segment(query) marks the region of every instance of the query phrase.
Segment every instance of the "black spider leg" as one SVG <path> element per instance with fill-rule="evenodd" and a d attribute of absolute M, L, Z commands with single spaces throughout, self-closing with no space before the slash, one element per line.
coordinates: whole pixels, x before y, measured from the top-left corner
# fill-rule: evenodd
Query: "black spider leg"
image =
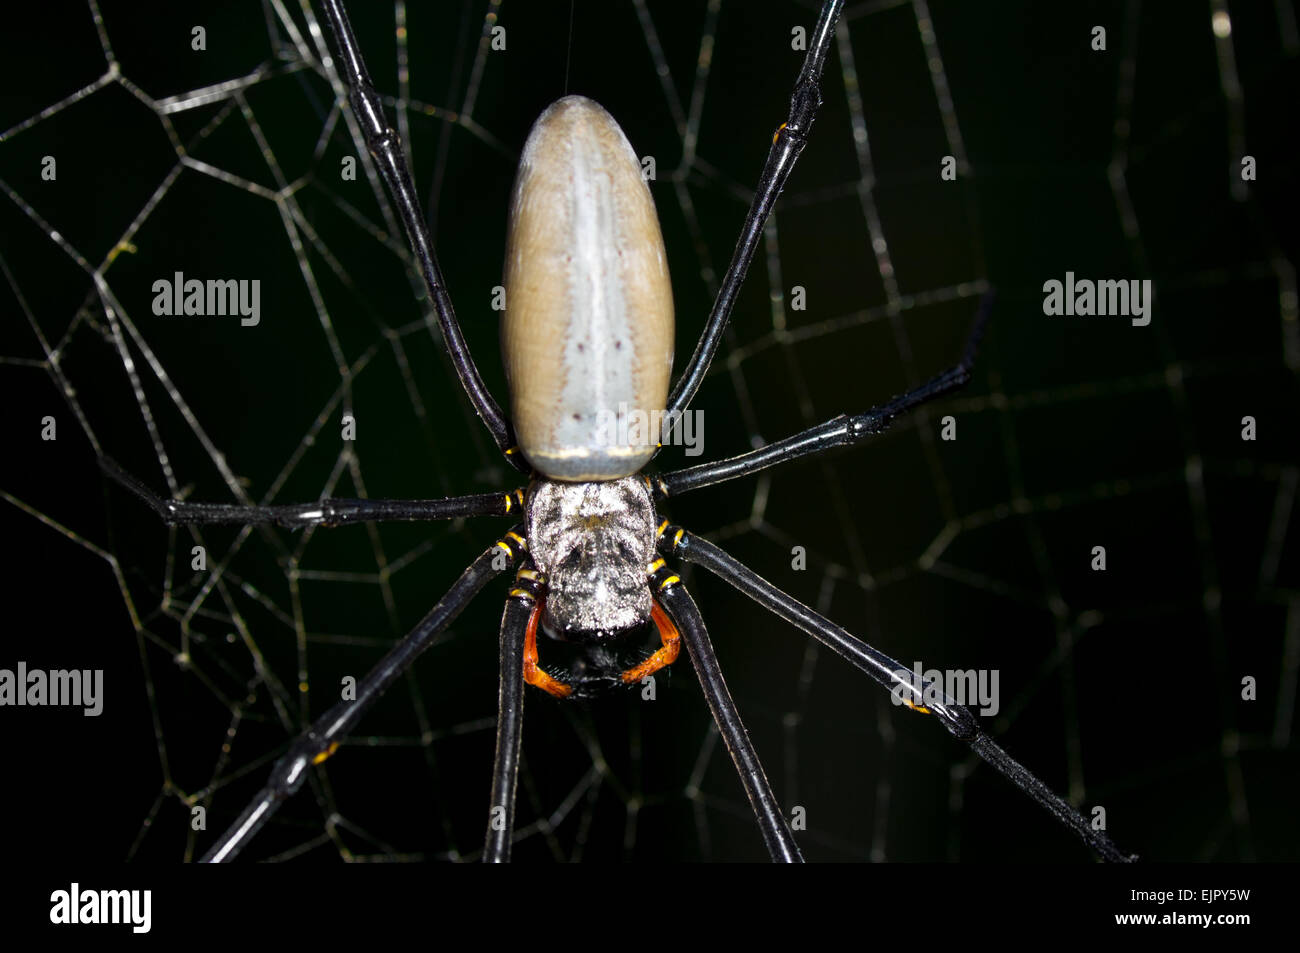
<path fill-rule="evenodd" d="M 438 520 L 478 516 L 508 516 L 524 512 L 523 489 L 432 500 L 400 500 L 327 498 L 307 504 L 247 505 L 180 501 L 161 497 L 107 456 L 100 456 L 99 463 L 104 472 L 154 511 L 168 525 L 210 524 L 217 523 L 250 525 L 274 524 L 294 530 L 316 525 L 331 526 L 362 522 Z"/>
<path fill-rule="evenodd" d="M 538 595 L 543 585 L 540 574 L 530 568 L 522 568 L 517 575 L 515 588 L 511 591 L 502 616 L 499 645 L 499 695 L 496 745 L 488 824 L 482 861 L 486 863 L 509 862 L 512 843 L 524 704 L 523 659 L 526 629 Z"/>
<path fill-rule="evenodd" d="M 356 699 L 338 702 L 322 715 L 292 743 L 287 753 L 277 761 L 265 786 L 200 861 L 205 863 L 229 862 L 302 785 L 310 767 L 321 763 L 333 754 L 362 716 L 382 695 L 389 685 L 407 670 L 438 634 L 452 622 L 491 578 L 508 568 L 524 554 L 526 547 L 521 536 L 522 525 L 518 525 L 478 556 L 420 623 L 397 644 L 358 684 Z M 502 552 L 509 554 L 507 565 L 503 565 Z"/>
<path fill-rule="evenodd" d="M 528 472 L 528 466 L 516 450 L 510 425 L 484 383 L 472 359 L 455 315 L 413 185 L 400 138 L 385 118 L 381 100 L 371 81 L 341 0 L 321 0 L 338 49 L 341 70 L 349 88 L 349 101 L 383 181 L 398 209 L 409 243 L 438 316 L 442 336 L 460 380 L 476 411 L 487 427 L 498 447 L 521 472 Z"/>
<path fill-rule="evenodd" d="M 984 760 L 1054 816 L 1061 825 L 1071 830 L 1101 857 L 1110 862 L 1130 862 L 1138 859 L 1119 850 L 1105 833 L 1094 829 L 1080 813 L 992 740 L 980 727 L 976 716 L 945 693 L 942 687 L 926 679 L 918 686 L 914 673 L 791 597 L 716 546 L 675 526 L 665 526 L 660 533 L 659 550 L 665 557 L 675 555 L 712 571 L 753 601 L 806 632 L 881 684 L 915 709 L 935 714 L 952 735 L 967 744 Z"/>
<path fill-rule="evenodd" d="M 788 119 L 778 130 L 761 173 L 753 202 L 748 212 L 729 265 L 703 332 L 687 366 L 670 393 L 663 425 L 662 444 L 669 444 L 671 430 L 695 395 L 712 361 L 732 311 L 736 296 L 753 258 L 760 235 L 780 193 L 806 143 L 821 101 L 820 80 L 843 0 L 826 0 L 820 11 L 803 64 L 793 89 Z"/>
<path fill-rule="evenodd" d="M 801 863 L 803 858 L 771 787 L 725 682 L 703 620 L 695 603 L 678 577 L 666 566 L 658 569 L 652 577 L 652 587 L 657 589 L 657 597 L 681 633 L 715 722 L 734 763 L 756 817 L 769 855 L 774 862 Z"/>
<path fill-rule="evenodd" d="M 885 430 L 896 417 L 916 407 L 962 387 L 969 381 L 980 341 L 992 309 L 993 295 L 991 291 L 982 297 L 962 358 L 956 365 L 914 389 L 864 413 L 840 416 L 752 451 L 723 460 L 681 469 L 651 479 L 653 490 L 662 498 L 745 476 L 799 457 L 857 444 Z"/>

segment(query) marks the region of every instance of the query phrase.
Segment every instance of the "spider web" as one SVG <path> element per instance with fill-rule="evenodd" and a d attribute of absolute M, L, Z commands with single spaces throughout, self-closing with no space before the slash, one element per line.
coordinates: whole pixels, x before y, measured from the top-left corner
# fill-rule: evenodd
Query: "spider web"
<path fill-rule="evenodd" d="M 1294 859 L 1295 701 L 1300 663 L 1300 561 L 1295 532 L 1298 329 L 1291 141 L 1299 41 L 1292 4 L 1102 4 L 1085 16 L 1040 5 L 988 14 L 967 3 L 850 3 L 838 30 L 814 135 L 768 228 L 701 397 L 705 459 L 717 459 L 889 398 L 953 363 L 981 292 L 996 285 L 997 307 L 971 386 L 858 449 L 674 500 L 665 512 L 905 664 L 999 670 L 1002 703 L 989 727 L 1012 754 L 1084 809 L 1104 805 L 1115 842 L 1150 859 Z M 418 620 L 507 521 L 306 530 L 166 527 L 97 471 L 103 452 L 164 494 L 207 501 L 300 502 L 327 496 L 434 497 L 516 486 L 457 386 L 399 232 L 326 60 L 323 26 L 310 6 L 270 2 L 142 11 L 137 4 L 37 5 L 26 33 L 6 34 L 0 144 L 4 390 L 13 423 L 2 475 L 9 629 L 2 666 L 104 669 L 104 714 L 10 708 L 8 812 L 42 850 L 96 858 L 194 859 L 249 801 L 288 742 Z M 679 370 L 700 330 L 800 61 L 790 30 L 814 22 L 815 6 L 792 3 L 573 4 L 501 3 L 353 5 L 358 40 L 406 144 L 465 336 L 494 394 L 505 399 L 492 298 L 517 152 L 535 115 L 566 90 L 596 97 L 658 167 L 654 189 L 675 279 Z M 807 811 L 799 842 L 810 859 L 1083 859 L 1086 851 L 929 719 L 895 708 L 875 684 L 703 573 L 685 573 L 782 806 Z M 249 847 L 250 859 L 473 860 L 481 848 L 494 738 L 500 582 L 488 588 Z M 528 695 L 516 858 L 762 858 L 756 827 L 685 658 L 643 700 L 635 693 L 584 706 Z M 1153 322 L 1043 316 L 1041 283 L 1067 272 L 1153 280 Z M 152 315 L 153 281 L 184 276 L 261 280 L 261 321 Z M 1257 157 L 1259 181 L 1243 185 L 1236 171 L 1243 154 Z M 699 461 L 672 447 L 656 463 L 665 470 Z M 1093 24 L 1107 26 L 1108 50 L 1088 48 Z M 955 157 L 958 181 L 938 180 L 941 157 Z M 339 175 L 346 156 L 361 157 L 355 182 Z M 190 49 L 192 26 L 206 27 L 207 51 Z M 340 439 L 343 415 L 356 417 L 357 440 Z M 1095 545 L 1107 549 L 1107 571 L 1089 569 Z M 41 180 L 42 157 L 57 158 L 57 180 Z M 957 419 L 957 440 L 939 438 L 944 415 Z M 1243 677 L 1257 679 L 1258 700 L 1241 700 Z M 56 418 L 57 440 L 40 439 L 43 416 Z M 1259 422 L 1255 442 L 1240 438 L 1245 415 Z M 489 48 L 496 24 L 506 27 L 506 51 Z"/>

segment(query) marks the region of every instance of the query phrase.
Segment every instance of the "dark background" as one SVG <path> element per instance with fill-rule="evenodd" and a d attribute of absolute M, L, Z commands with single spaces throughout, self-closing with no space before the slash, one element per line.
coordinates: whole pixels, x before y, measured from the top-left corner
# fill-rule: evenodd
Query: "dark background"
<path fill-rule="evenodd" d="M 709 460 L 882 401 L 948 366 L 960 352 L 982 281 L 997 287 L 997 309 L 971 385 L 864 447 L 674 501 L 666 511 L 906 664 L 1000 670 L 1003 709 L 990 730 L 1053 788 L 1105 810 L 1116 843 L 1149 859 L 1295 859 L 1295 699 L 1300 661 L 1295 283 L 1297 33 L 1291 5 L 1229 4 L 1239 97 L 1226 96 L 1208 6 L 1184 4 L 852 4 L 844 20 L 854 72 L 832 52 L 820 117 L 737 305 L 732 329 L 699 398 Z M 3 666 L 104 668 L 105 714 L 6 708 L 4 809 L 12 851 L 89 860 L 184 860 L 198 855 L 252 795 L 286 741 L 423 614 L 504 522 L 289 532 L 167 529 L 96 470 L 95 444 L 155 488 L 168 488 L 158 445 L 189 499 L 233 501 L 200 431 L 254 500 L 448 496 L 516 485 L 457 387 L 369 180 L 339 181 L 340 159 L 357 154 L 318 61 L 307 64 L 261 5 L 103 4 L 105 30 L 125 77 L 17 132 L 12 128 L 105 74 L 105 57 L 86 6 L 46 2 L 3 39 L 0 235 L 0 380 L 12 424 L 0 471 L 5 548 Z M 675 282 L 680 370 L 695 342 L 800 61 L 788 38 L 816 9 L 792 3 L 650 4 L 670 96 L 634 6 L 586 3 L 503 3 L 507 51 L 479 55 L 483 3 L 411 6 L 409 143 L 445 275 L 469 343 L 494 394 L 506 399 L 490 288 L 500 282 L 506 207 L 518 151 L 536 114 L 567 89 L 599 99 L 659 170 L 654 187 Z M 782 804 L 807 809 L 809 859 L 1085 860 L 1088 852 L 930 720 L 895 709 L 876 685 L 710 578 L 686 575 L 711 629 L 722 665 Z M 762 859 L 762 845 L 685 657 L 646 703 L 633 693 L 583 707 L 528 694 L 517 859 Z M 496 635 L 504 583 L 494 584 L 248 849 L 248 858 L 473 859 L 481 845 L 494 736 Z M 1041 284 L 1070 270 L 1084 278 L 1152 278 L 1157 297 L 1152 323 L 1043 316 Z M 263 320 L 153 317 L 150 284 L 179 270 L 192 277 L 261 278 Z M 156 425 L 153 441 L 91 278 L 33 220 L 39 216 L 97 265 L 156 194 L 159 200 L 104 276 L 107 287 L 198 424 L 178 412 L 135 339 L 126 345 Z M 397 94 L 393 7 L 370 2 L 352 14 L 380 92 Z M 243 77 L 245 96 L 170 115 L 161 100 Z M 892 318 L 867 224 L 868 207 L 879 220 L 900 295 Z M 334 480 L 344 408 L 357 415 L 360 487 L 349 470 Z M 954 106 L 941 108 L 918 21 L 928 17 Z M 969 166 L 955 184 L 938 180 L 939 159 L 953 150 L 953 116 Z M 1258 160 L 1259 180 L 1232 194 L 1242 144 Z M 208 830 L 190 838 L 184 797 L 208 805 Z M 864 119 L 875 178 L 860 166 L 853 119 Z M 806 312 L 772 303 L 794 284 L 808 289 Z M 187 569 L 197 538 L 220 577 Z M 307 246 L 296 255 L 273 193 Z M 58 158 L 58 182 L 40 182 L 40 158 Z M 938 441 L 943 415 L 957 417 L 958 441 Z M 1107 572 L 1088 570 L 1092 546 L 1107 546 Z M 43 415 L 58 418 L 58 441 L 38 439 Z M 1088 48 L 1092 25 L 1107 27 L 1107 51 Z M 207 52 L 189 50 L 194 24 L 207 27 Z M 1258 701 L 1239 700 L 1245 675 L 1258 679 Z M 1240 440 L 1242 416 L 1258 420 L 1258 440 Z M 793 545 L 807 547 L 808 570 L 791 570 Z M 164 189 L 181 149 L 192 161 Z M 694 463 L 670 449 L 656 467 Z"/>

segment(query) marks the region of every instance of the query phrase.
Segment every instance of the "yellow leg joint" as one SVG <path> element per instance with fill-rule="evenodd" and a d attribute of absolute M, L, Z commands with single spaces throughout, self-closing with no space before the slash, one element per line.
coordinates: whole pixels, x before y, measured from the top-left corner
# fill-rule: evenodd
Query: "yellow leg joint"
<path fill-rule="evenodd" d="M 312 765 L 318 765 L 327 760 L 336 753 L 339 747 L 339 742 L 331 742 L 327 748 L 315 756 L 312 761 Z"/>

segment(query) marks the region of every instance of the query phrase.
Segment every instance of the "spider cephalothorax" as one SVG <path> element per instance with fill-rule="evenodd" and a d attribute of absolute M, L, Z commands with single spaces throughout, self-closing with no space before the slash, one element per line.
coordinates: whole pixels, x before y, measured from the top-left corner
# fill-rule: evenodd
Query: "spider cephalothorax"
<path fill-rule="evenodd" d="M 527 496 L 527 535 L 530 553 L 538 569 L 546 575 L 548 588 L 542 623 L 549 634 L 571 641 L 606 641 L 646 623 L 651 617 L 651 594 L 647 584 L 647 566 L 655 557 L 655 518 L 648 488 L 639 476 L 610 481 L 571 483 L 542 479 L 534 481 Z"/>
<path fill-rule="evenodd" d="M 601 482 L 565 482 L 536 478 L 527 495 L 527 528 L 533 569 L 520 570 L 520 594 L 529 599 L 531 608 L 525 637 L 523 680 L 559 698 L 591 698 L 640 681 L 676 660 L 680 646 L 680 633 L 653 596 L 656 571 L 663 571 L 664 560 L 655 557 L 656 519 L 648 487 L 643 477 L 630 477 Z M 539 628 L 554 639 L 546 667 L 542 666 L 536 640 Z M 657 633 L 659 646 L 651 648 L 648 641 Z M 557 643 L 570 643 L 567 651 L 552 651 L 563 647 Z"/>

